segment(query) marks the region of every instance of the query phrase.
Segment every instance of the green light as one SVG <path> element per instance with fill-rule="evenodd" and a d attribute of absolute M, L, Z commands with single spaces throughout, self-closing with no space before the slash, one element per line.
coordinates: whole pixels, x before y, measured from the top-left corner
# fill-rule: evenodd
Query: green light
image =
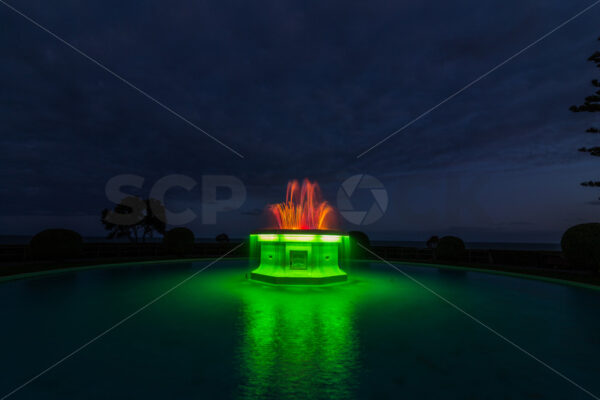
<path fill-rule="evenodd" d="M 275 234 L 259 234 L 258 237 L 259 241 L 274 241 L 279 240 L 279 235 Z"/>
<path fill-rule="evenodd" d="M 306 242 L 314 242 L 318 241 L 323 242 L 333 242 L 338 243 L 342 241 L 342 235 L 334 235 L 324 234 L 320 235 L 308 234 L 259 234 L 255 236 L 257 236 L 260 242 L 271 241 L 283 241 Z"/>
<path fill-rule="evenodd" d="M 307 242 L 311 242 L 315 241 L 316 235 L 298 234 L 285 234 L 283 235 L 282 236 L 284 241 Z"/>
<path fill-rule="evenodd" d="M 341 236 L 339 235 L 320 235 L 320 241 L 325 242 L 341 242 Z"/>
<path fill-rule="evenodd" d="M 328 284 L 347 280 L 347 274 L 339 268 L 339 259 L 346 260 L 347 258 L 349 240 L 347 235 L 323 233 L 319 231 L 309 231 L 305 233 L 296 233 L 296 231 L 275 231 L 274 233 L 268 232 L 250 235 L 250 239 L 253 258 L 258 260 L 258 266 L 251 274 L 252 279 L 275 284 Z"/>
<path fill-rule="evenodd" d="M 362 294 L 362 290 L 353 285 L 332 287 L 325 291 L 316 291 L 311 288 L 286 288 L 274 291 L 255 285 L 241 287 L 239 291 L 243 304 L 241 321 L 244 331 L 239 346 L 239 362 L 240 372 L 245 384 L 239 386 L 239 399 L 257 399 L 276 398 L 315 398 L 342 399 L 355 398 L 354 392 L 358 371 L 360 349 L 354 312 L 356 301 Z M 311 374 L 307 368 L 309 362 L 316 366 L 318 373 Z"/>

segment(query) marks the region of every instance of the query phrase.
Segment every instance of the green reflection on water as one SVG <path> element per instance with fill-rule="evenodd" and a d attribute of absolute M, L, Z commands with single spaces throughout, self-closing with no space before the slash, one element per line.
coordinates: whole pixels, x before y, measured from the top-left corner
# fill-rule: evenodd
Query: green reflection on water
<path fill-rule="evenodd" d="M 253 399 L 262 398 L 325 398 L 332 399 L 353 397 L 356 386 L 359 363 L 359 346 L 355 322 L 355 302 L 361 291 L 352 285 L 322 288 L 270 287 L 250 283 L 241 289 L 243 336 L 239 351 L 242 382 L 239 393 L 240 398 Z"/>

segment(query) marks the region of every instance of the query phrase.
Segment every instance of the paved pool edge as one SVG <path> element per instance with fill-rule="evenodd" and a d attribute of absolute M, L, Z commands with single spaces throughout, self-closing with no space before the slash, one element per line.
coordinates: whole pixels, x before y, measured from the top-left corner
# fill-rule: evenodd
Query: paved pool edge
<path fill-rule="evenodd" d="M 522 279 L 536 280 L 556 284 L 571 286 L 593 290 L 600 291 L 600 286 L 574 281 L 516 272 L 487 269 L 482 268 L 415 262 L 387 260 L 389 263 L 403 265 L 424 267 L 442 269 L 448 269 L 507 276 Z M 54 269 L 50 270 L 4 276 L 0 277 L 0 284 L 6 282 L 17 280 L 42 277 L 47 276 L 64 273 L 82 271 L 93 269 L 112 268 L 122 266 L 128 266 L 146 264 L 155 264 L 179 262 L 194 262 L 208 260 L 214 260 L 219 257 L 202 257 L 198 258 L 174 259 L 147 261 L 141 261 L 95 264 L 86 266 Z M 223 258 L 223 260 L 243 260 L 248 259 L 243 257 Z M 361 262 L 376 262 L 386 264 L 382 261 L 366 260 L 357 260 Z"/>
<path fill-rule="evenodd" d="M 122 266 L 128 266 L 144 264 L 154 264 L 180 262 L 194 262 L 219 259 L 217 257 L 198 257 L 200 258 L 171 259 L 148 261 L 140 261 L 124 262 L 108 263 L 94 264 L 77 267 L 61 268 L 18 274 L 3 276 L 0 277 L 0 284 L 9 281 L 40 277 L 57 274 L 82 271 L 93 269 L 97 269 L 112 268 Z M 227 258 L 223 258 L 222 260 L 242 260 L 247 259 L 240 257 L 231 257 Z"/>
<path fill-rule="evenodd" d="M 516 278 L 543 281 L 550 283 L 572 286 L 599 291 L 600 291 L 600 286 L 574 281 L 537 275 L 507 271 L 496 270 L 481 268 L 460 266 L 456 266 L 441 264 L 422 263 L 418 262 L 394 261 L 387 261 L 393 264 L 424 266 L 424 267 L 459 270 L 491 274 L 508 276 Z"/>

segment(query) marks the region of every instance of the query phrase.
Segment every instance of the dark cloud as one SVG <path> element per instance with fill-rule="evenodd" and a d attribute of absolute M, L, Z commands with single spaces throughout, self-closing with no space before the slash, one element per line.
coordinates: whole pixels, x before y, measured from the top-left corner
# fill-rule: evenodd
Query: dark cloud
<path fill-rule="evenodd" d="M 241 211 L 241 214 L 244 215 L 255 216 L 259 216 L 263 214 L 264 213 L 264 209 L 255 208 L 255 209 Z"/>
<path fill-rule="evenodd" d="M 562 165 L 570 167 L 562 187 L 577 194 L 577 205 L 596 196 L 577 187 L 578 179 L 596 179 L 575 149 L 594 140 L 583 133 L 593 116 L 571 114 L 567 107 L 581 100 L 595 71 L 585 60 L 597 47 L 596 22 L 600 9 L 593 9 L 359 160 L 357 155 L 589 5 L 585 1 L 543 1 L 440 2 L 287 2 L 193 1 L 169 4 L 153 1 L 138 4 L 113 1 L 68 1 L 57 4 L 30 0 L 14 6 L 246 156 L 242 160 L 5 7 L 0 6 L 2 62 L 0 66 L 1 170 L 4 215 L 92 215 L 108 204 L 103 192 L 106 181 L 116 174 L 132 173 L 146 177 L 145 191 L 160 177 L 174 173 L 189 175 L 200 182 L 202 174 L 231 174 L 240 178 L 249 188 L 245 215 L 283 198 L 286 180 L 307 176 L 322 182 L 326 196 L 334 200 L 338 184 L 353 173 L 371 173 L 392 188 L 408 174 L 431 177 L 451 171 L 467 176 L 477 173 L 495 174 L 508 193 L 516 190 L 510 174 L 519 171 L 535 180 L 535 172 Z M 178 205 L 200 203 L 198 192 L 179 194 Z M 503 205 L 492 200 L 487 205 L 498 219 Z M 420 191 L 418 186 L 403 188 L 403 197 Z M 552 229 L 562 228 L 567 222 L 557 220 Z M 519 207 L 537 209 L 539 205 L 530 202 Z M 439 227 L 455 223 L 438 218 Z M 560 194 L 565 202 L 574 200 L 568 194 Z M 401 230 L 402 218 L 391 221 Z M 376 224 L 373 231 L 389 229 Z M 219 230 L 238 228 L 227 224 Z M 486 221 L 471 221 L 475 227 Z"/>

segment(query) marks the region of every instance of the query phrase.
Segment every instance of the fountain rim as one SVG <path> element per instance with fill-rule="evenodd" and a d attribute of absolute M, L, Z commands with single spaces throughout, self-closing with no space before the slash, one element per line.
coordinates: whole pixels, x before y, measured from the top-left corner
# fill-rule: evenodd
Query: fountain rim
<path fill-rule="evenodd" d="M 349 236 L 348 232 L 343 231 L 339 230 L 317 229 L 281 229 L 274 228 L 270 229 L 261 229 L 252 231 L 250 235 L 263 234 L 287 234 L 304 235 L 302 234 L 311 235 L 332 235 Z"/>

